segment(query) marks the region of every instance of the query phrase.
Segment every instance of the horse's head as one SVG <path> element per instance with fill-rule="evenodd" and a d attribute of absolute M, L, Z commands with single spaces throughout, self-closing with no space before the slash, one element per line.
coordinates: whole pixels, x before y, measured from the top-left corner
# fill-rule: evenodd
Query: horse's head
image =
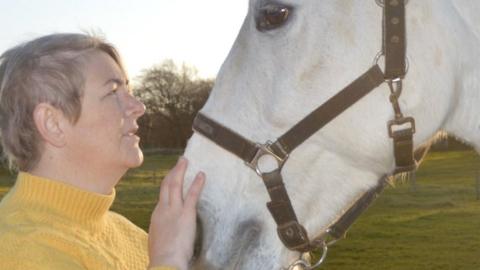
<path fill-rule="evenodd" d="M 382 38 L 382 10 L 374 1 L 302 0 L 251 0 L 248 13 L 236 41 L 220 71 L 210 98 L 201 112 L 252 141 L 261 143 L 274 140 L 368 69 L 381 48 Z M 322 232 L 361 194 L 375 185 L 381 176 L 392 172 L 394 165 L 392 141 L 387 132 L 387 122 L 394 117 L 387 86 L 383 84 L 339 116 L 292 152 L 282 171 L 284 182 L 299 220 L 312 236 Z M 207 183 L 199 204 L 199 213 L 203 226 L 203 239 L 202 254 L 198 264 L 207 269 L 278 269 L 289 264 L 298 254 L 287 250 L 278 239 L 275 224 L 264 204 L 270 199 L 261 178 L 240 159 L 198 134 L 194 134 L 188 144 L 185 155 L 191 160 L 190 176 L 199 169 L 207 173 Z M 435 79 L 438 75 L 422 81 L 414 89 L 408 80 L 400 103 L 405 113 L 415 116 L 420 127 L 415 136 L 417 144 L 432 136 L 440 126 L 446 113 L 449 96 L 425 98 L 432 93 L 423 89 L 427 85 L 444 89 Z M 421 52 L 409 51 L 410 63 L 409 80 L 414 80 L 427 74 L 434 61 L 444 61 L 437 65 L 440 72 L 445 72 L 445 63 L 451 60 L 438 49 L 440 60 L 427 57 L 420 57 Z M 426 29 L 432 23 L 419 12 L 411 12 L 409 20 L 420 20 Z M 426 114 L 422 113 L 421 103 L 428 105 L 434 103 Z M 411 41 L 408 50 L 414 50 L 422 44 Z M 421 35 L 407 31 L 410 41 Z M 422 67 L 413 65 L 423 60 Z"/>

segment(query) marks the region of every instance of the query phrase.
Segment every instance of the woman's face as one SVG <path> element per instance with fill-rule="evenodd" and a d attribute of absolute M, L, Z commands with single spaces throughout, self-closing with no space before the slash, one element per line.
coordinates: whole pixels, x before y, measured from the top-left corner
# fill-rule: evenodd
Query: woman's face
<path fill-rule="evenodd" d="M 139 137 L 134 134 L 138 131 L 137 119 L 145 113 L 145 105 L 135 98 L 128 86 L 127 78 L 115 61 L 107 53 L 96 51 L 87 56 L 83 68 L 83 72 L 85 77 L 84 94 L 82 101 L 82 108 L 79 120 L 70 128 L 68 150 L 75 162 L 89 163 L 89 165 L 107 170 L 126 169 L 139 166 L 143 161 L 143 154 L 139 146 Z"/>

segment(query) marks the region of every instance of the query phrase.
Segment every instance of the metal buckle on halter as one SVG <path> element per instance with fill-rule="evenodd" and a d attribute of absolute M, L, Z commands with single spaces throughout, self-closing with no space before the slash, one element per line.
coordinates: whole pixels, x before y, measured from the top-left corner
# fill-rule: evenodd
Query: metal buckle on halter
<path fill-rule="evenodd" d="M 260 177 L 264 173 L 260 169 L 258 165 L 260 159 L 264 156 L 269 155 L 267 156 L 271 156 L 276 160 L 278 167 L 278 169 L 282 168 L 283 165 L 288 157 L 287 153 L 283 158 L 276 154 L 274 152 L 271 148 L 272 143 L 274 142 L 268 141 L 264 144 L 256 144 L 257 150 L 254 156 L 250 162 L 245 162 L 248 167 L 252 168 Z M 285 151 L 282 152 L 286 153 Z"/>
<path fill-rule="evenodd" d="M 389 121 L 388 124 L 388 128 L 389 136 L 394 139 L 395 135 L 393 128 L 395 126 L 399 126 L 410 123 L 410 127 L 403 130 L 410 130 L 410 131 L 412 134 L 416 132 L 415 121 L 413 117 L 402 117 Z"/>

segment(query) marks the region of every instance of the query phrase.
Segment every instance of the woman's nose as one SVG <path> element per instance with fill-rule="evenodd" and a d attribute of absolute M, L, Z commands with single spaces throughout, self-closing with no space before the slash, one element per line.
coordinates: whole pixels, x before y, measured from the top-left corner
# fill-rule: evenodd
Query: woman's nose
<path fill-rule="evenodd" d="M 134 96 L 130 94 L 128 96 L 128 101 L 126 111 L 126 115 L 128 116 L 132 116 L 136 118 L 138 118 L 142 116 L 145 112 L 146 108 L 144 104 L 137 98 Z"/>

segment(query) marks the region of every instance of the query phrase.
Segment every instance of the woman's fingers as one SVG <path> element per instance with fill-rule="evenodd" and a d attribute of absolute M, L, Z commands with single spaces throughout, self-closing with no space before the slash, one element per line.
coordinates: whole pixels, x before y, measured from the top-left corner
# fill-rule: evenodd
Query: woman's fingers
<path fill-rule="evenodd" d="M 198 200 L 205 183 L 206 178 L 204 172 L 199 172 L 201 173 L 198 173 L 190 188 L 189 189 L 185 199 L 185 205 L 184 205 L 186 209 L 195 210 Z"/>
<path fill-rule="evenodd" d="M 172 178 L 170 179 L 168 184 L 169 188 L 169 204 L 174 207 L 181 207 L 183 204 L 183 195 L 182 193 L 185 174 L 187 167 L 187 161 L 185 158 L 181 157 L 178 162 L 177 166 L 173 169 Z"/>
<path fill-rule="evenodd" d="M 180 158 L 177 162 L 176 164 L 169 172 L 165 177 L 162 182 L 160 187 L 159 202 L 160 204 L 165 205 L 169 205 L 170 200 L 171 202 L 171 198 L 173 195 L 171 189 L 171 182 L 175 180 L 175 176 L 181 168 L 182 164 L 182 158 Z"/>
<path fill-rule="evenodd" d="M 160 192 L 159 204 L 166 206 L 170 206 L 176 208 L 180 208 L 185 207 L 186 209 L 195 210 L 197 203 L 205 182 L 205 174 L 202 172 L 198 173 L 195 178 L 186 195 L 185 199 L 183 199 L 183 185 L 185 174 L 187 168 L 188 162 L 185 158 L 181 157 L 175 166 L 167 175 L 163 181 L 161 185 Z"/>
<path fill-rule="evenodd" d="M 170 178 L 168 174 L 167 175 L 163 180 L 160 186 L 159 200 L 159 204 L 164 205 L 168 205 L 169 197 L 168 182 Z"/>
<path fill-rule="evenodd" d="M 195 217 L 196 213 L 196 205 L 205 181 L 205 175 L 202 173 L 198 173 L 188 191 L 183 204 L 181 187 L 187 165 L 186 160 L 180 160 L 177 164 L 165 178 L 160 192 L 161 202 L 165 196 L 168 198 L 166 205 L 158 204 L 159 209 L 154 211 L 151 222 L 149 232 L 149 250 L 150 266 L 165 265 L 170 265 L 175 266 L 179 269 L 187 269 L 188 262 L 192 255 L 193 251 L 193 245 L 195 237 L 196 221 Z M 180 207 L 172 205 L 180 203 Z"/>

